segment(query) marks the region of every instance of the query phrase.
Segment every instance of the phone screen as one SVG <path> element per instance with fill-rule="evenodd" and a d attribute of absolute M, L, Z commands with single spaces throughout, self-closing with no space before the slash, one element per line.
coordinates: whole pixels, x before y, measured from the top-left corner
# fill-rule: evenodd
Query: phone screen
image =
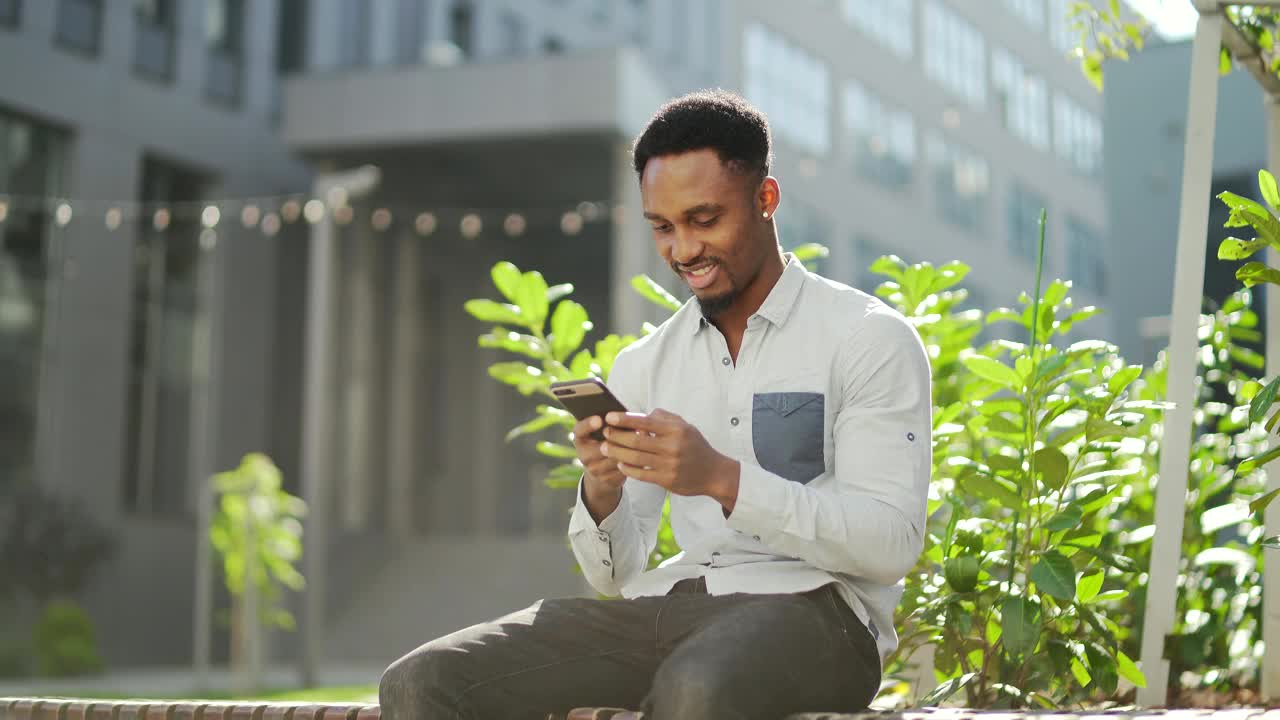
<path fill-rule="evenodd" d="M 610 412 L 627 412 L 625 407 L 599 380 L 583 380 L 556 383 L 551 386 L 552 392 L 563 407 L 571 413 L 578 421 L 595 416 L 603 417 Z M 601 431 L 596 431 L 591 434 L 592 439 L 601 440 L 605 439 Z"/>

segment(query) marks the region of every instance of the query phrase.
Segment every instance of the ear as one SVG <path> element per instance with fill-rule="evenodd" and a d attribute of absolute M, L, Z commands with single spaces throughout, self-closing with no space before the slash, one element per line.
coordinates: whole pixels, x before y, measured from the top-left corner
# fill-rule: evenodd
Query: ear
<path fill-rule="evenodd" d="M 773 176 L 767 176 L 760 184 L 756 192 L 755 204 L 763 220 L 771 220 L 780 203 L 781 196 L 779 183 Z"/>

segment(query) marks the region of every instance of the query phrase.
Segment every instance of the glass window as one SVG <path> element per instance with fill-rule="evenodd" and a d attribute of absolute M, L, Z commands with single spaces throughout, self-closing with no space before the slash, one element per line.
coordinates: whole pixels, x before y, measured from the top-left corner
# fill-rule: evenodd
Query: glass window
<path fill-rule="evenodd" d="M 474 9 L 470 2 L 465 0 L 454 3 L 449 14 L 449 40 L 457 48 L 464 59 L 473 58 L 474 48 Z"/>
<path fill-rule="evenodd" d="M 815 154 L 823 154 L 829 151 L 831 144 L 829 70 L 820 60 L 789 40 L 759 24 L 751 24 L 746 29 L 743 47 L 746 76 L 746 96 L 768 115 L 771 126 L 780 136 L 802 149 Z"/>
<path fill-rule="evenodd" d="M 1009 236 L 1011 252 L 1016 256 L 1033 263 L 1037 258 L 1039 240 L 1039 221 L 1041 210 L 1047 208 L 1047 202 L 1045 196 L 1016 181 L 1011 185 L 1008 203 Z"/>
<path fill-rule="evenodd" d="M 898 188 L 907 186 L 912 182 L 916 157 L 915 125 L 913 116 L 905 110 L 888 105 L 856 81 L 849 81 L 845 85 L 843 99 L 843 145 L 851 167 L 860 175 L 888 187 Z"/>
<path fill-rule="evenodd" d="M 173 64 L 176 11 L 174 0 L 135 0 L 134 67 L 141 76 L 167 81 L 173 78 Z"/>
<path fill-rule="evenodd" d="M 1102 131 L 1100 122 L 1096 114 L 1083 107 L 1067 96 L 1060 93 L 1054 97 L 1054 146 L 1056 154 L 1076 170 L 1088 176 L 1098 175 L 1101 171 L 1102 151 Z"/>
<path fill-rule="evenodd" d="M 60 46 L 89 55 L 97 55 L 100 49 L 102 18 L 102 0 L 59 0 L 57 8 L 55 39 Z"/>
<path fill-rule="evenodd" d="M 157 229 L 153 222 L 140 221 L 134 256 L 132 315 L 128 396 L 129 406 L 124 492 L 125 508 L 148 514 L 179 516 L 186 514 L 190 471 L 188 459 L 194 344 L 194 324 L 196 319 L 201 228 L 198 213 L 171 210 L 168 225 Z M 189 203 L 202 199 L 207 179 L 193 172 L 153 158 L 143 158 L 141 203 L 152 210 L 174 203 Z"/>
<path fill-rule="evenodd" d="M 862 31 L 867 36 L 879 42 L 902 57 L 911 57 L 914 49 L 914 0 L 841 0 L 841 9 L 845 21 Z"/>
<path fill-rule="evenodd" d="M 281 0 L 277 20 L 277 69 L 281 74 L 294 72 L 305 69 L 308 41 L 306 29 L 308 25 L 308 11 L 310 4 L 307 0 Z"/>
<path fill-rule="evenodd" d="M 986 100 L 986 55 L 985 42 L 979 30 L 937 0 L 929 0 L 925 7 L 924 18 L 924 65 L 926 74 L 947 89 L 975 107 L 984 107 Z"/>
<path fill-rule="evenodd" d="M 372 6 L 365 0 L 343 0 L 340 7 L 341 21 L 337 27 L 339 60 L 340 66 L 346 68 L 364 67 L 370 64 L 371 58 Z"/>
<path fill-rule="evenodd" d="M 1045 26 L 1045 0 L 1003 0 L 1003 4 L 1017 17 L 1035 30 L 1043 30 Z"/>
<path fill-rule="evenodd" d="M 524 55 L 527 51 L 527 29 L 523 18 L 514 12 L 508 11 L 502 14 L 499 22 L 501 47 L 503 55 L 510 57 Z"/>
<path fill-rule="evenodd" d="M 21 0 L 0 0 L 0 27 L 16 28 L 20 23 L 21 11 Z"/>
<path fill-rule="evenodd" d="M 793 197 L 780 205 L 775 216 L 777 224 L 779 240 L 785 252 L 790 251 L 802 245 L 817 243 L 829 246 L 831 241 L 828 221 L 816 207 Z M 818 272 L 822 271 L 823 260 L 807 262 L 808 267 Z"/>
<path fill-rule="evenodd" d="M 206 0 L 206 39 L 207 45 L 206 64 L 206 93 L 209 98 L 224 104 L 234 106 L 240 103 L 243 69 L 244 0 Z"/>
<path fill-rule="evenodd" d="M 1048 10 L 1047 14 L 1050 42 L 1054 49 L 1064 54 L 1068 53 L 1076 47 L 1079 41 L 1079 32 L 1072 27 L 1074 22 L 1069 15 L 1071 6 L 1077 0 L 1048 0 Z"/>
<path fill-rule="evenodd" d="M 1016 136 L 1038 149 L 1049 150 L 1048 92 L 1044 79 L 1024 66 L 1019 59 L 1001 48 L 995 46 L 992 50 L 991 64 L 992 86 L 998 110 L 1002 115 L 1005 127 Z"/>
<path fill-rule="evenodd" d="M 395 57 L 399 64 L 415 64 L 421 62 L 423 58 L 427 11 L 425 0 L 399 0 L 399 10 L 395 32 Z"/>
<path fill-rule="evenodd" d="M 987 161 L 974 151 L 936 133 L 930 133 L 926 138 L 926 153 L 933 180 L 934 191 L 939 213 L 951 223 L 973 230 L 980 230 L 985 226 L 989 199 L 989 169 Z"/>
<path fill-rule="evenodd" d="M 1068 278 L 1077 286 L 1101 295 L 1105 294 L 1107 290 L 1106 266 L 1101 238 L 1098 232 L 1079 218 L 1068 216 L 1065 227 L 1066 233 L 1067 268 Z"/>
<path fill-rule="evenodd" d="M 38 393 L 45 357 L 45 343 L 53 318 L 48 311 L 48 299 L 56 293 L 54 266 L 50 256 L 54 253 L 52 210 L 43 204 L 5 204 L 0 219 L 0 492 L 15 482 L 36 481 L 35 445 L 39 419 L 40 400 Z M 16 198 L 39 198 L 58 197 L 64 195 L 63 170 L 68 138 L 58 130 L 0 110 L 0 194 Z"/>

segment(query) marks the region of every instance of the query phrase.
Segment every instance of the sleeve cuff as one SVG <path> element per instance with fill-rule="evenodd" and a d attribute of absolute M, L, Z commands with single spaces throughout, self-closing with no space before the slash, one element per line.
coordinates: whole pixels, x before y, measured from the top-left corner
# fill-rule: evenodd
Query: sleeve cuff
<path fill-rule="evenodd" d="M 789 496 L 792 483 L 752 464 L 744 462 L 740 464 L 739 486 L 734 508 L 727 519 L 729 528 L 767 540 L 783 529 L 785 517 L 791 504 Z"/>
<path fill-rule="evenodd" d="M 570 536 L 583 532 L 597 533 L 602 532 L 612 535 L 624 528 L 629 514 L 629 500 L 627 496 L 626 485 L 624 484 L 620 502 L 613 512 L 597 525 L 585 504 L 583 497 L 584 487 L 581 477 L 577 490 L 576 503 L 570 518 L 569 531 Z"/>

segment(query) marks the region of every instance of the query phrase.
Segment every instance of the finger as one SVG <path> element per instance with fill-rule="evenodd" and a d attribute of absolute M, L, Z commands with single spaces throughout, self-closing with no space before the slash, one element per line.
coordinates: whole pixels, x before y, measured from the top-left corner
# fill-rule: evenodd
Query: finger
<path fill-rule="evenodd" d="M 658 485 L 666 487 L 665 481 L 666 473 L 656 469 L 632 465 L 624 463 L 619 463 L 618 467 L 621 473 L 627 478 Z"/>
<path fill-rule="evenodd" d="M 615 445 L 609 441 L 601 445 L 601 452 L 610 459 L 620 464 L 624 463 L 644 467 L 654 467 L 664 463 L 665 457 L 660 455 Z"/>
<path fill-rule="evenodd" d="M 579 421 L 573 426 L 573 431 L 575 442 L 580 440 L 584 441 L 599 442 L 590 437 L 592 433 L 602 428 L 604 424 L 603 419 L 599 416 L 592 416 Z"/>
<path fill-rule="evenodd" d="M 609 427 L 604 430 L 605 439 L 613 445 L 651 453 L 662 453 L 664 448 L 662 441 L 655 436 L 647 432 L 639 432 Z"/>
<path fill-rule="evenodd" d="M 606 417 L 607 423 L 612 426 L 632 430 L 648 432 L 660 435 L 670 430 L 672 426 L 670 421 L 651 415 L 646 415 L 639 413 L 627 413 L 611 412 Z"/>

